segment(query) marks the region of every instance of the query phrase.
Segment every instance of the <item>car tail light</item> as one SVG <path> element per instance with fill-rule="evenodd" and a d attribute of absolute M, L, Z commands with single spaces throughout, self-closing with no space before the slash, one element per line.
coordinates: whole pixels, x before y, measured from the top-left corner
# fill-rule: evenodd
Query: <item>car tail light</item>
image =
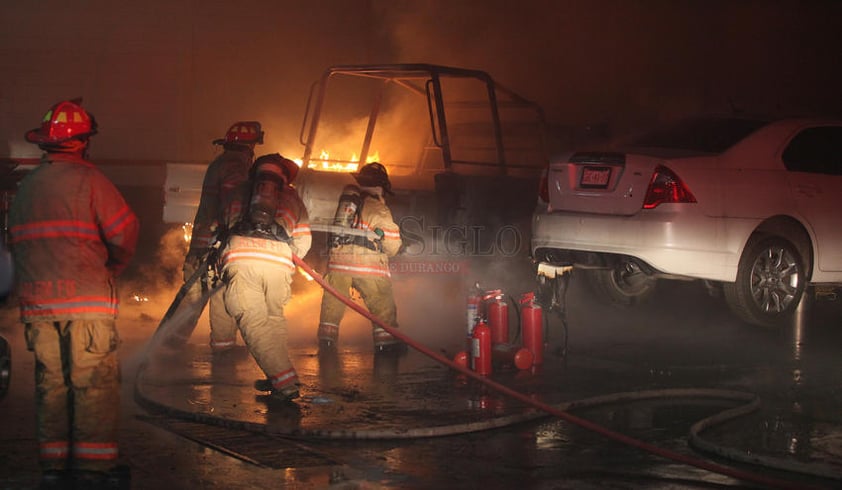
<path fill-rule="evenodd" d="M 693 194 L 682 180 L 670 169 L 662 165 L 658 165 L 654 172 L 644 199 L 643 209 L 652 209 L 663 203 L 693 203 L 697 202 Z"/>
<path fill-rule="evenodd" d="M 549 171 L 547 167 L 542 173 L 540 178 L 539 185 L 539 197 L 541 201 L 545 203 L 549 203 L 549 190 L 548 175 Z"/>

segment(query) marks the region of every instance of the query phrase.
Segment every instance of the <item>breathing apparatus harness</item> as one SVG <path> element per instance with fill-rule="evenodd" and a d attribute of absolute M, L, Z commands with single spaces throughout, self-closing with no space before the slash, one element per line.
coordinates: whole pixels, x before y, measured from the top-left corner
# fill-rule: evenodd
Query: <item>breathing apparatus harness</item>
<path fill-rule="evenodd" d="M 260 165 L 257 161 L 252 168 L 253 172 L 250 178 L 252 184 L 248 201 L 248 210 L 235 225 L 231 227 L 230 233 L 235 235 L 279 241 L 291 243 L 291 238 L 285 228 L 277 223 L 275 218 L 282 194 L 287 184 L 286 178 L 280 174 L 280 170 L 267 169 L 268 165 Z"/>
<path fill-rule="evenodd" d="M 378 198 L 376 194 L 367 191 L 355 185 L 348 184 L 343 190 L 338 203 L 333 224 L 344 229 L 361 230 L 361 214 L 366 197 Z M 375 228 L 374 233 L 379 237 L 376 241 L 357 234 L 347 234 L 340 232 L 330 233 L 329 240 L 331 248 L 336 248 L 342 245 L 354 244 L 378 252 L 382 252 L 382 245 L 383 231 Z"/>
<path fill-rule="evenodd" d="M 252 221 L 246 216 L 237 222 L 231 229 L 230 234 L 247 237 L 251 237 L 291 243 L 291 238 L 285 229 L 281 226 L 274 222 L 270 223 L 257 223 Z"/>

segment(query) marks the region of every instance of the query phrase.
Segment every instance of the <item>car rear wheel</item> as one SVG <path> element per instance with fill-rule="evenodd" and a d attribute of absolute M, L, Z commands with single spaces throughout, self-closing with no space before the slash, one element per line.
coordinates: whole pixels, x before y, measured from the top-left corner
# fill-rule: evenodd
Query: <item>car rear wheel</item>
<path fill-rule="evenodd" d="M 735 283 L 726 283 L 723 288 L 728 305 L 735 314 L 746 322 L 761 326 L 770 327 L 778 326 L 791 319 L 803 295 L 806 283 L 804 263 L 795 246 L 783 237 L 768 237 L 751 242 L 746 248 L 741 258 Z"/>
<path fill-rule="evenodd" d="M 654 292 L 657 279 L 643 271 L 638 264 L 631 261 L 623 261 L 611 269 L 601 269 L 589 270 L 587 276 L 592 289 L 602 299 L 613 305 L 626 307 L 636 305 L 644 302 L 650 298 Z"/>

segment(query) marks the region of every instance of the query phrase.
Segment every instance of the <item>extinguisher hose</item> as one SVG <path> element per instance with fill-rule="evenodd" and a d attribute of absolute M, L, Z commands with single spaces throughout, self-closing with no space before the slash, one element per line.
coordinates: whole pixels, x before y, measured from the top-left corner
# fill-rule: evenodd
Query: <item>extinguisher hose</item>
<path fill-rule="evenodd" d="M 134 389 L 134 400 L 147 410 L 186 420 L 280 437 L 343 440 L 409 439 L 453 435 L 493 429 L 531 421 L 551 415 L 614 440 L 664 458 L 745 481 L 761 484 L 769 488 L 791 489 L 807 487 L 728 467 L 659 447 L 614 431 L 572 414 L 567 411 L 600 405 L 666 397 L 715 398 L 745 402 L 743 405 L 696 423 L 691 429 L 690 444 L 700 450 L 735 460 L 818 477 L 838 479 L 842 477 L 832 469 L 803 464 L 786 462 L 717 447 L 701 439 L 698 434 L 711 426 L 746 414 L 757 409 L 759 401 L 755 395 L 731 391 L 686 389 L 642 391 L 601 396 L 552 406 L 534 399 L 460 365 L 414 340 L 399 330 L 377 318 L 360 305 L 348 299 L 325 281 L 323 277 L 297 256 L 293 256 L 294 263 L 307 273 L 327 292 L 401 341 L 430 358 L 505 395 L 538 409 L 508 416 L 445 426 L 395 430 L 327 430 L 294 428 L 287 431 L 269 427 L 265 424 L 231 419 L 208 413 L 200 413 L 169 406 L 146 395 L 141 386 L 149 360 L 145 357 L 138 368 Z M 208 297 L 217 290 L 205 293 Z"/>

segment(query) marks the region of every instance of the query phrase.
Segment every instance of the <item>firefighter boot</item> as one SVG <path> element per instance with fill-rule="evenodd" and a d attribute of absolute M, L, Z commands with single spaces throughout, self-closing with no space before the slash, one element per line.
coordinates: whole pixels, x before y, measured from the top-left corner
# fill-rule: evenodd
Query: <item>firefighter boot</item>
<path fill-rule="evenodd" d="M 278 401 L 290 401 L 301 396 L 298 387 L 294 384 L 283 388 L 279 390 L 274 388 L 270 380 L 268 379 L 259 379 L 254 382 L 254 387 L 256 390 L 269 393 L 272 398 Z"/>
<path fill-rule="evenodd" d="M 291 385 L 283 388 L 279 390 L 273 390 L 271 396 L 275 401 L 290 402 L 300 396 L 300 393 L 297 385 Z"/>
<path fill-rule="evenodd" d="M 75 474 L 75 489 L 80 490 L 130 490 L 130 469 L 126 466 L 120 465 L 106 472 L 92 471 L 77 471 Z"/>
<path fill-rule="evenodd" d="M 381 355 L 385 355 L 400 356 L 405 354 L 409 351 L 407 345 L 403 342 L 397 341 L 399 342 L 395 342 L 377 345 L 375 348 L 375 354 Z"/>
<path fill-rule="evenodd" d="M 45 470 L 42 474 L 39 486 L 38 487 L 39 490 L 68 490 L 73 489 L 73 482 L 72 473 L 67 470 Z"/>
<path fill-rule="evenodd" d="M 273 387 L 271 381 L 268 379 L 259 379 L 254 382 L 254 388 L 258 391 L 265 392 L 269 392 L 273 391 Z"/>
<path fill-rule="evenodd" d="M 318 327 L 318 331 L 317 335 L 319 346 L 319 353 L 331 353 L 336 351 L 339 329 L 338 325 L 335 323 L 321 321 Z"/>
<path fill-rule="evenodd" d="M 392 355 L 400 356 L 404 354 L 409 350 L 406 344 L 393 336 L 380 326 L 376 325 L 373 330 L 373 337 L 375 354 Z"/>
<path fill-rule="evenodd" d="M 326 339 L 319 339 L 319 348 L 318 352 L 320 355 L 327 354 L 331 354 L 336 353 L 337 349 L 335 341 Z"/>

